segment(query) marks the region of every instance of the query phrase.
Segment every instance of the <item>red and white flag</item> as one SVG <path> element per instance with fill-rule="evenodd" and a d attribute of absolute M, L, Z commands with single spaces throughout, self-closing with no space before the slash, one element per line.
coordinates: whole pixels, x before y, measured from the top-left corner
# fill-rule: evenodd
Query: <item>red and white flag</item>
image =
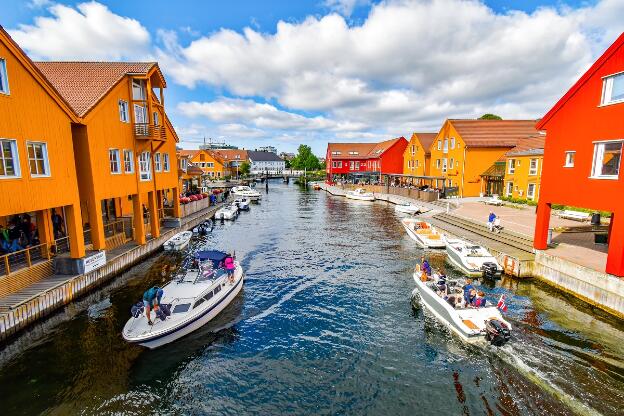
<path fill-rule="evenodd" d="M 497 304 L 497 308 L 502 311 L 505 312 L 506 312 L 508 308 L 505 302 L 506 297 L 505 297 L 504 293 L 500 298 Z"/>

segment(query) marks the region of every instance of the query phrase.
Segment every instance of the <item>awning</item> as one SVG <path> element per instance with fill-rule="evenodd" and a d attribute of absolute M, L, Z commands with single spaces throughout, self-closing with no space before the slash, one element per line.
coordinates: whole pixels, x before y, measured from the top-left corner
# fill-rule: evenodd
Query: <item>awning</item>
<path fill-rule="evenodd" d="M 497 163 L 493 165 L 480 175 L 482 177 L 486 178 L 499 179 L 503 180 L 505 173 L 505 164 L 504 164 Z"/>

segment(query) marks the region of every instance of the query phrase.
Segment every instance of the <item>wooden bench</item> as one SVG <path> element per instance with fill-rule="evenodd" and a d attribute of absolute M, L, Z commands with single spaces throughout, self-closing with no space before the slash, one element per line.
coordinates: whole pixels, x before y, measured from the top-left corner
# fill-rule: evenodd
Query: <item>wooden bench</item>
<path fill-rule="evenodd" d="M 589 213 L 569 210 L 565 210 L 559 213 L 559 217 L 562 218 L 580 221 L 587 221 L 591 218 Z"/>

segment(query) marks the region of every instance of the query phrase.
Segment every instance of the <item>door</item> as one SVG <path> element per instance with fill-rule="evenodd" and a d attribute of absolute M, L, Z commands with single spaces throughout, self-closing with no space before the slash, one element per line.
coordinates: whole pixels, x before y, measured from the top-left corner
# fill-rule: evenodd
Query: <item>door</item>
<path fill-rule="evenodd" d="M 147 114 L 147 110 L 145 106 L 134 104 L 134 110 L 136 130 L 137 134 L 142 135 L 149 135 L 148 126 Z"/>

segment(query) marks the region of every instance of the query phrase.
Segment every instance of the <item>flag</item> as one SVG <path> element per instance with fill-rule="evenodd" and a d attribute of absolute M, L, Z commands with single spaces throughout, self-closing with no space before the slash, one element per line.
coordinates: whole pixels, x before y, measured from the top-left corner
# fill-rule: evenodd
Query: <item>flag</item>
<path fill-rule="evenodd" d="M 507 310 L 508 309 L 506 304 L 505 301 L 506 298 L 504 294 L 502 294 L 497 304 L 497 308 L 505 313 Z"/>

